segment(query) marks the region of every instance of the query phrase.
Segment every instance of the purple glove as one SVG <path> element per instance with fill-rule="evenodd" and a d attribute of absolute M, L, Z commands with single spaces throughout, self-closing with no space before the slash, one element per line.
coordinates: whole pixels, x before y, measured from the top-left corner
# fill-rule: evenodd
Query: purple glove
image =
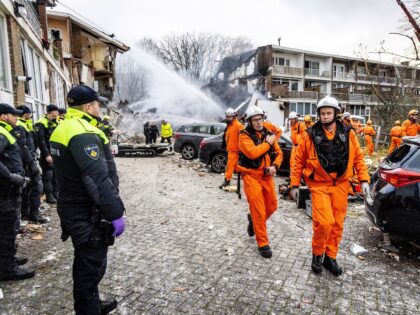
<path fill-rule="evenodd" d="M 114 228 L 114 231 L 113 236 L 118 237 L 123 234 L 123 233 L 125 229 L 125 217 L 121 217 L 117 219 L 112 221 L 112 224 Z"/>

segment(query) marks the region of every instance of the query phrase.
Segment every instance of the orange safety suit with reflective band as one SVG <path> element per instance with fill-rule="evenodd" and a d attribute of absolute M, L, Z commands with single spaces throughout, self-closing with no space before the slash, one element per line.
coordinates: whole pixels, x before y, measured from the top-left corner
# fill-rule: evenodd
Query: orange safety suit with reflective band
<path fill-rule="evenodd" d="M 389 153 L 393 152 L 396 148 L 400 147 L 402 140 L 402 130 L 401 126 L 395 126 L 391 129 L 390 134 L 391 138 L 391 142 L 388 153 Z"/>
<path fill-rule="evenodd" d="M 419 133 L 420 135 L 420 124 L 411 122 L 410 120 L 405 120 L 402 124 L 401 129 L 402 127 L 402 136 L 417 136 Z"/>
<path fill-rule="evenodd" d="M 369 156 L 372 156 L 374 151 L 373 137 L 375 134 L 374 128 L 372 126 L 366 125 L 362 130 L 363 134 L 364 132 L 365 145 L 367 152 Z"/>
<path fill-rule="evenodd" d="M 336 173 L 327 173 L 320 163 L 317 154 L 311 135 L 307 134 L 303 137 L 302 142 L 297 149 L 295 165 L 292 171 L 291 178 L 291 186 L 299 187 L 302 175 L 303 175 L 311 193 L 312 201 L 313 231 L 312 248 L 313 254 L 318 256 L 325 253 L 330 257 L 335 259 L 337 255 L 339 243 L 342 237 L 344 221 L 346 214 L 348 202 L 349 180 L 354 176 L 354 170 L 356 171 L 359 182 L 369 182 L 370 178 L 365 162 L 362 149 L 361 149 L 354 130 L 350 130 L 348 140 L 348 163 L 345 171 L 338 179 Z M 336 131 L 328 132 L 324 129 L 325 134 L 329 140 L 333 139 Z"/>
<path fill-rule="evenodd" d="M 225 173 L 225 180 L 230 181 L 232 177 L 233 173 L 236 169 L 237 164 L 239 155 L 238 156 L 239 146 L 239 133 L 244 127 L 235 117 L 231 123 L 227 125 L 227 129 L 225 135 L 226 146 L 227 156 L 227 163 Z"/>
<path fill-rule="evenodd" d="M 238 170 L 241 174 L 243 179 L 243 185 L 245 194 L 246 194 L 258 247 L 262 247 L 269 244 L 266 223 L 269 218 L 277 209 L 277 197 L 273 176 L 265 175 L 264 168 L 274 165 L 277 169 L 280 166 L 283 159 L 283 154 L 279 146 L 277 140 L 273 143 L 273 150 L 278 154 L 273 162 L 267 153 L 270 149 L 270 145 L 264 141 L 257 146 L 250 137 L 244 132 L 240 134 L 239 143 L 239 148 L 242 154 L 251 159 L 256 159 L 263 156 L 261 164 L 257 169 L 253 169 L 238 165 Z M 262 139 L 262 133 L 257 133 L 260 139 Z"/>
<path fill-rule="evenodd" d="M 281 137 L 282 133 L 282 129 L 272 123 L 268 121 L 264 121 L 263 125 L 264 127 L 265 128 L 272 133 L 275 134 L 277 140 Z"/>
<path fill-rule="evenodd" d="M 304 123 L 300 122 L 297 122 L 291 126 L 291 139 L 293 143 L 293 146 L 291 151 L 290 160 L 290 169 L 291 171 L 294 166 L 295 158 L 297 146 L 298 146 L 301 140 L 303 135 L 304 135 L 307 128 L 306 127 Z"/>

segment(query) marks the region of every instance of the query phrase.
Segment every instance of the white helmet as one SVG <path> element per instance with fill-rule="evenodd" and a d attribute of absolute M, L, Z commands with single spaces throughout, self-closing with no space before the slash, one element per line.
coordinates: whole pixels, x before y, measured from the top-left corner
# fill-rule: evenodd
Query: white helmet
<path fill-rule="evenodd" d="M 264 111 L 260 108 L 256 106 L 252 106 L 248 108 L 246 112 L 246 119 L 248 120 L 253 117 L 257 115 L 263 115 L 261 116 L 265 117 Z"/>
<path fill-rule="evenodd" d="M 235 111 L 234 109 L 229 107 L 230 108 L 227 108 L 225 112 L 225 116 L 233 116 L 235 115 Z"/>
<path fill-rule="evenodd" d="M 291 111 L 293 112 L 290 112 L 288 118 L 290 119 L 294 119 L 298 118 L 297 113 L 295 111 Z"/>
<path fill-rule="evenodd" d="M 338 110 L 340 113 L 341 109 L 341 108 L 338 102 L 335 98 L 328 95 L 327 96 L 320 100 L 317 106 L 317 112 L 320 108 L 327 107 L 331 107 Z"/>
<path fill-rule="evenodd" d="M 350 113 L 348 112 L 344 112 L 342 117 L 345 118 L 350 118 Z"/>

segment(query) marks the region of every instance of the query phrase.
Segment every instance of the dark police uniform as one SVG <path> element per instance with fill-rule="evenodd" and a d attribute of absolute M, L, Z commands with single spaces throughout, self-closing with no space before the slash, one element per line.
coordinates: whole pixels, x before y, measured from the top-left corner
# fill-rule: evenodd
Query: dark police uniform
<path fill-rule="evenodd" d="M 40 165 L 43 172 L 42 179 L 44 187 L 44 192 L 47 196 L 47 200 L 53 195 L 54 191 L 54 168 L 53 164 L 47 163 L 45 159 L 48 155 L 51 155 L 50 150 L 50 138 L 53 131 L 57 127 L 58 123 L 54 121 L 49 121 L 46 115 L 35 123 L 35 129 L 37 144 L 39 148 L 41 153 L 40 160 Z"/>
<path fill-rule="evenodd" d="M 101 314 L 98 289 L 98 285 L 106 271 L 108 245 L 111 243 L 105 239 L 109 236 L 105 225 L 100 224 L 101 219 L 110 222 L 123 216 L 125 209 L 118 193 L 118 178 L 115 165 L 109 146 L 109 141 L 101 130 L 97 129 L 97 120 L 88 114 L 73 108 L 69 108 L 65 119 L 55 130 L 50 138 L 51 152 L 53 158 L 59 190 L 57 207 L 63 232 L 62 239 L 66 240 L 70 235 L 75 249 L 74 256 L 73 270 L 75 310 L 77 314 Z"/>

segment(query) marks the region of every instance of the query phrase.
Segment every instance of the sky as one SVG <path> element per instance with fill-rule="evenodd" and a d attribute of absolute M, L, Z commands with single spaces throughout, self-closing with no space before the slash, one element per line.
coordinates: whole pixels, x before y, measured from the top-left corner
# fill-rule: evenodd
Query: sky
<path fill-rule="evenodd" d="M 359 43 L 367 47 L 367 51 L 377 51 L 384 39 L 387 50 L 406 55 L 410 42 L 405 37 L 388 34 L 392 32 L 398 32 L 404 15 L 395 0 L 87 0 L 57 0 L 61 2 L 53 10 L 74 13 L 72 9 L 89 21 L 100 27 L 110 34 L 114 33 L 117 39 L 129 45 L 144 37 L 159 38 L 170 33 L 195 32 L 211 32 L 231 36 L 246 36 L 257 46 L 272 44 L 276 45 L 280 36 L 282 46 L 346 56 L 355 56 L 354 52 L 359 49 Z M 370 54 L 370 59 L 379 59 L 378 54 Z M 382 60 L 392 61 L 391 56 L 386 57 L 382 55 Z"/>

